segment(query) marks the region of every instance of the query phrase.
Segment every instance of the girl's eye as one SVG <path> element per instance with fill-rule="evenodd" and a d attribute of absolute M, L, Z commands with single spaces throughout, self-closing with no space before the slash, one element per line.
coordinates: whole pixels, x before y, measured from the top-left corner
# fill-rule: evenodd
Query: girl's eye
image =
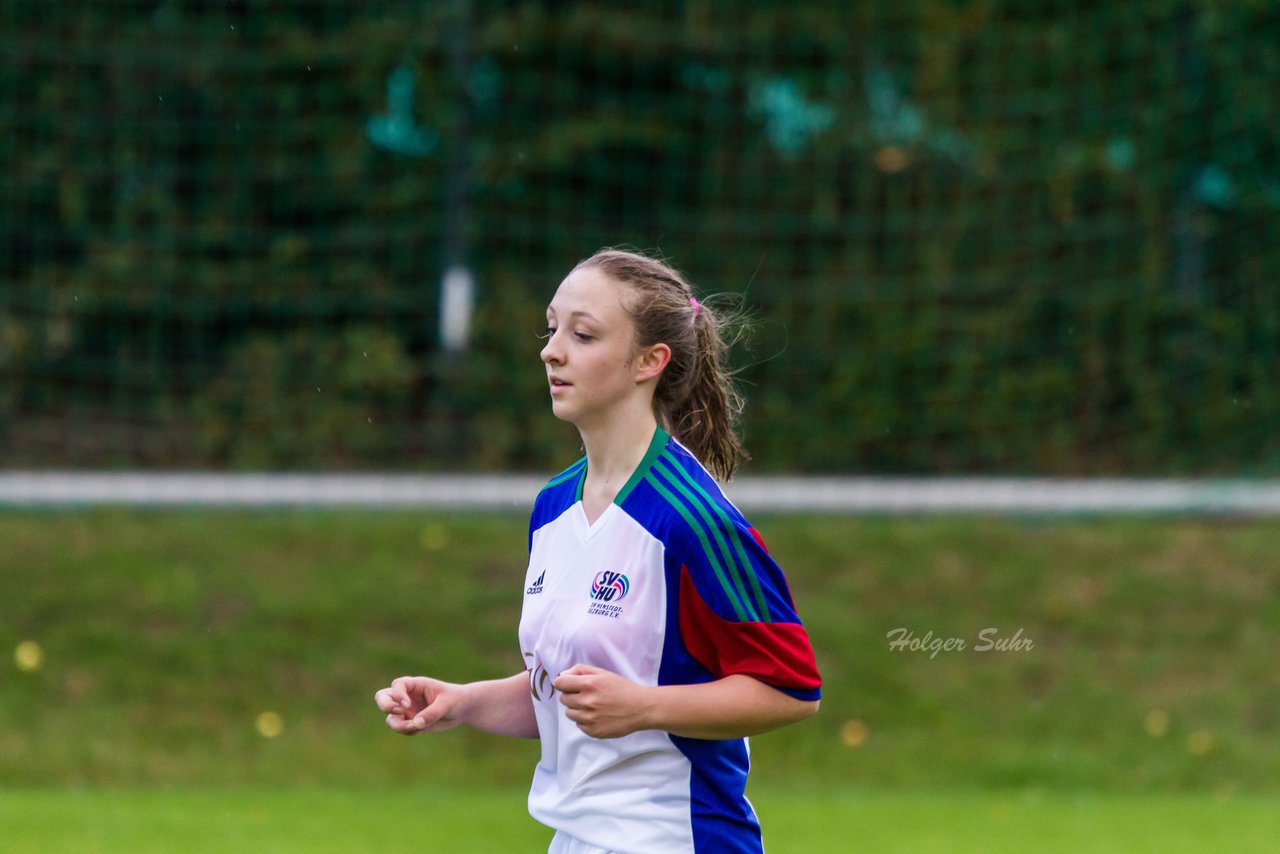
<path fill-rule="evenodd" d="M 544 329 L 544 331 L 536 336 L 537 337 L 544 340 L 549 339 L 555 332 L 557 328 L 549 326 Z"/>
<path fill-rule="evenodd" d="M 592 340 L 592 336 L 585 333 L 577 332 L 574 336 L 584 343 Z"/>

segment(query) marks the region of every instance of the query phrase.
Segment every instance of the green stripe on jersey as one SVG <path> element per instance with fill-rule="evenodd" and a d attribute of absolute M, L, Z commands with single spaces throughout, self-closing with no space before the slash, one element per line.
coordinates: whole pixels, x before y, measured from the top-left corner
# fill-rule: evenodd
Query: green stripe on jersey
<path fill-rule="evenodd" d="M 716 577 L 730 602 L 739 621 L 748 620 L 747 612 L 743 610 L 744 596 L 740 602 L 740 594 L 726 577 L 723 568 L 710 545 L 701 524 L 675 495 L 670 492 L 657 478 L 651 470 L 645 479 L 687 522 L 699 540 L 705 553 L 709 558 Z"/>
<path fill-rule="evenodd" d="M 755 601 L 757 611 L 765 622 L 772 622 L 767 602 L 752 563 L 748 557 L 737 527 L 724 509 L 698 482 L 676 463 L 674 457 L 667 456 L 673 467 L 678 472 L 686 485 L 698 493 L 709 507 L 716 513 L 723 527 L 728 533 L 743 573 L 749 584 Z"/>
<path fill-rule="evenodd" d="M 746 577 L 753 577 L 749 564 L 745 565 L 745 556 L 740 548 L 736 557 L 721 531 L 727 525 L 732 526 L 722 513 L 718 522 L 708 510 L 704 501 L 690 490 L 689 478 L 676 474 L 664 463 L 671 462 L 677 471 L 682 471 L 673 458 L 665 457 L 655 463 L 654 468 L 684 497 L 686 505 L 697 513 L 716 542 L 720 557 L 727 568 L 737 594 L 752 613 L 755 620 L 759 621 L 761 612 L 753 606 L 747 594 Z M 713 560 L 715 555 L 708 554 Z"/>
<path fill-rule="evenodd" d="M 543 490 L 548 489 L 563 483 L 579 474 L 586 464 L 586 457 L 584 456 L 568 468 L 549 481 L 543 488 Z"/>
<path fill-rule="evenodd" d="M 669 438 L 669 434 L 658 425 L 644 456 L 633 472 L 629 479 L 615 497 L 613 503 L 621 505 L 634 488 L 642 481 L 654 462 L 663 451 Z"/>

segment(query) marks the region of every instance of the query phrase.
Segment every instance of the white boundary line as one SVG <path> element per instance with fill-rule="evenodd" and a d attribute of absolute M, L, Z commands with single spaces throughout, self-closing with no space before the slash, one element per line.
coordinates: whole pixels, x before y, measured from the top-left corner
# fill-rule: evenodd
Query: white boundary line
<path fill-rule="evenodd" d="M 726 494 L 745 510 L 772 512 L 901 513 L 987 512 L 1003 514 L 1170 513 L 1280 515 L 1280 480 L 1071 479 L 1008 478 L 774 477 L 740 477 L 726 486 Z M 101 505 L 153 507 L 363 507 L 492 510 L 527 510 L 547 477 L 533 475 L 248 474 L 193 472 L 148 472 L 0 471 L 0 507 L 71 507 Z"/>

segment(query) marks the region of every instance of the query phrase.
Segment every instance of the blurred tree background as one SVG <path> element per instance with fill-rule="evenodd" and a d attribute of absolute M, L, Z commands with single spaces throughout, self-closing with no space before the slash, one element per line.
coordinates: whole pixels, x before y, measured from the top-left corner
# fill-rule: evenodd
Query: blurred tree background
<path fill-rule="evenodd" d="M 578 259 L 607 244 L 660 251 L 691 277 L 700 294 L 736 293 L 758 319 L 751 345 L 736 354 L 750 404 L 744 426 L 755 472 L 1276 475 L 1280 469 L 1280 20 L 1274 0 L 959 0 L 592 2 L 100 0 L 71 4 L 6 0 L 0 17 L 0 465 L 17 466 L 375 469 L 549 469 L 576 454 L 572 432 L 550 417 L 535 336 L 552 289 Z M 440 341 L 441 278 L 450 266 L 466 265 L 477 284 L 469 346 L 452 352 Z"/>

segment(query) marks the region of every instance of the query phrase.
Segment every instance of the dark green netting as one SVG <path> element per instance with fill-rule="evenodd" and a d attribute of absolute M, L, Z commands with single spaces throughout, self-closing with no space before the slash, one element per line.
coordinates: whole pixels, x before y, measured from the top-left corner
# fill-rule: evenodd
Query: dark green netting
<path fill-rule="evenodd" d="M 1092 474 L 1276 474 L 1280 469 L 1280 21 L 1272 0 L 1148 0 L 1139 4 L 1069 0 L 910 0 L 656 3 L 42 2 L 7 0 L 0 9 L 0 464 L 7 466 L 468 469 L 549 468 L 574 454 L 572 433 L 550 417 L 534 338 L 553 287 L 577 259 L 606 244 L 661 250 L 705 292 L 743 293 L 759 324 L 751 346 L 737 355 L 750 404 L 745 429 L 755 471 Z M 450 266 L 468 268 L 476 286 L 467 348 L 450 352 L 440 339 L 441 281 Z"/>

